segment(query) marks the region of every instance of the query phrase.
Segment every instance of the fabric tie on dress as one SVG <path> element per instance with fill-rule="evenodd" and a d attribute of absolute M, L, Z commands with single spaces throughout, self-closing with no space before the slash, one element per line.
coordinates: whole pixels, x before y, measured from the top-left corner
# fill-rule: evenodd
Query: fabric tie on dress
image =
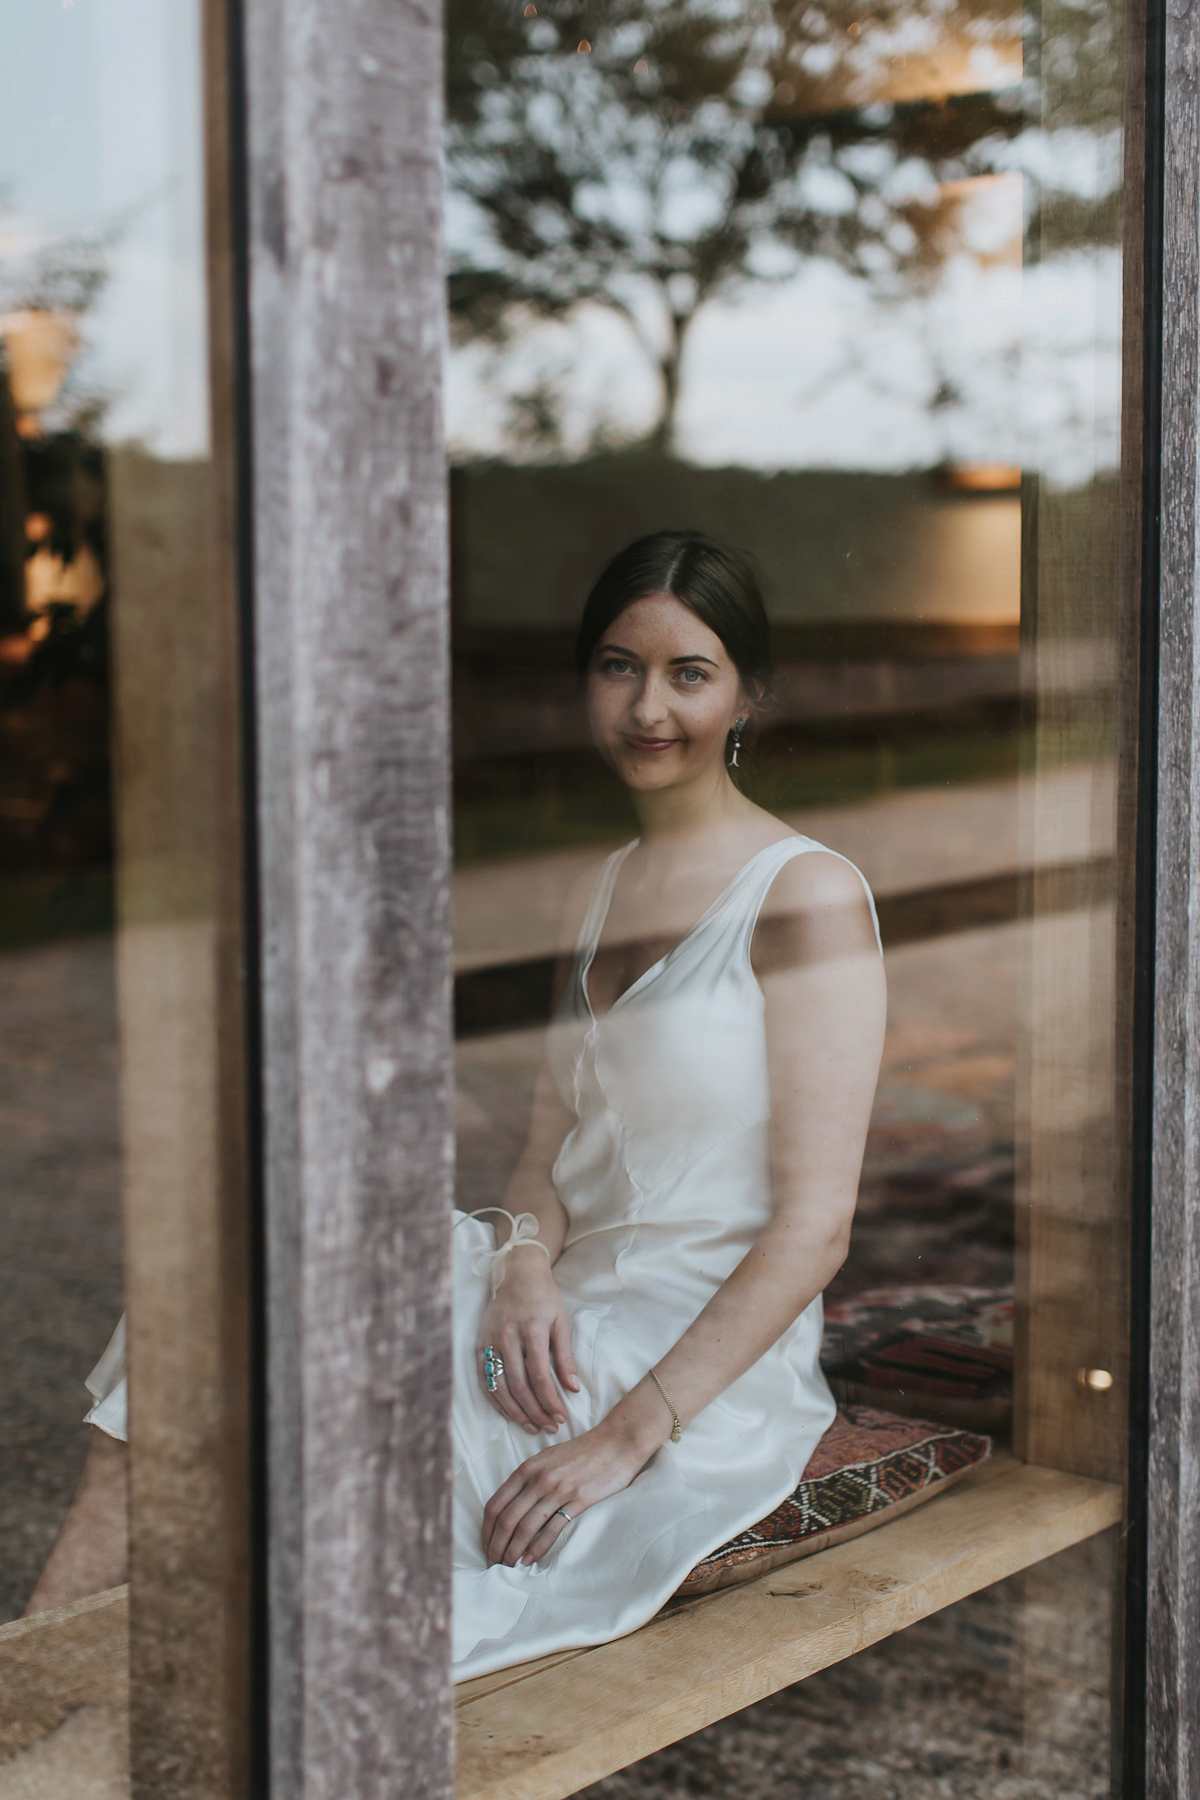
<path fill-rule="evenodd" d="M 472 1272 L 478 1275 L 489 1274 L 491 1293 L 494 1298 L 503 1281 L 505 1272 L 504 1263 L 512 1251 L 523 1245 L 534 1245 L 546 1254 L 548 1262 L 552 1261 L 548 1248 L 537 1236 L 540 1222 L 532 1212 L 523 1212 L 515 1216 L 501 1207 L 483 1207 L 463 1216 L 469 1218 L 476 1218 L 486 1213 L 497 1214 L 508 1220 L 511 1228 L 509 1239 L 495 1251 L 482 1251 L 471 1261 Z"/>

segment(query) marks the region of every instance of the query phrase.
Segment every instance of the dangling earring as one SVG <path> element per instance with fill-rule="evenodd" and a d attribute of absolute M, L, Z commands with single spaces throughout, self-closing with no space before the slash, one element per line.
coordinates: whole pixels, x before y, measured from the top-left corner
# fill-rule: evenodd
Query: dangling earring
<path fill-rule="evenodd" d="M 741 745 L 741 735 L 745 725 L 745 718 L 739 718 L 734 722 L 733 731 L 733 743 L 732 754 L 728 767 L 735 768 L 739 767 L 739 752 Z"/>

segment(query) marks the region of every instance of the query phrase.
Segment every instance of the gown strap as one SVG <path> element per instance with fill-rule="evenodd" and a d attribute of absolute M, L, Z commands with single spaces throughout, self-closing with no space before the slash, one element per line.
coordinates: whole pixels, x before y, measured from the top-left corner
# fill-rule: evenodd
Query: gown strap
<path fill-rule="evenodd" d="M 592 891 L 576 943 L 576 956 L 578 960 L 590 960 L 596 949 L 599 937 L 608 913 L 617 877 L 624 862 L 637 843 L 635 838 L 609 856 L 603 864 Z"/>
<path fill-rule="evenodd" d="M 846 864 L 860 880 L 867 901 L 876 942 L 880 955 L 883 949 L 877 910 L 870 886 L 862 872 L 850 859 L 812 839 L 798 835 L 769 846 L 743 870 L 748 890 L 739 922 L 741 941 L 747 955 L 767 895 L 776 877 L 785 864 L 804 854 L 818 852 L 834 857 Z"/>

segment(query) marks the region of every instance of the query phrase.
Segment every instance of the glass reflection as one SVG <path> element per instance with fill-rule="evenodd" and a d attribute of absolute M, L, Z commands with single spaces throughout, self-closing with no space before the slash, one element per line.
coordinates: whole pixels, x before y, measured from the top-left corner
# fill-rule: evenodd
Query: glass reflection
<path fill-rule="evenodd" d="M 57 1637 L 80 1679 L 68 1700 L 14 1666 L 12 1693 L 28 1698 L 3 1710 L 0 1753 L 17 1755 L 11 1779 L 33 1785 L 85 1768 L 99 1795 L 126 1792 L 122 1586 L 127 1573 L 118 1022 L 114 967 L 114 604 L 136 584 L 141 550 L 131 538 L 118 467 L 134 448 L 144 467 L 196 468 L 208 454 L 199 34 L 196 8 L 143 0 L 52 6 L 22 0 L 7 20 L 0 80 L 0 1009 L 5 1020 L 3 1074 L 8 1179 L 0 1250 L 7 1326 L 0 1362 L 0 1513 L 5 1551 L 0 1567 L 0 1623 L 23 1615 Z M 50 1636 L 5 1636 L 5 1655 L 38 1657 Z"/>
<path fill-rule="evenodd" d="M 573 949 L 562 906 L 574 883 L 637 829 L 625 797 L 595 754 L 569 657 L 574 623 L 594 570 L 623 543 L 665 527 L 694 527 L 753 554 L 767 598 L 778 665 L 774 708 L 745 770 L 746 791 L 770 812 L 861 866 L 877 897 L 887 956 L 890 1016 L 850 1252 L 829 1291 L 822 1363 L 840 1401 L 976 1430 L 1034 1460 L 1119 1480 L 1121 1389 L 1119 1102 L 1113 1057 L 1118 965 L 1110 915 L 1118 735 L 1112 671 L 1133 600 L 1116 507 L 1121 428 L 1122 10 L 1108 1 L 1025 10 L 1006 4 L 854 6 L 462 0 L 449 11 L 448 237 L 450 253 L 449 423 L 453 465 L 459 1206 L 498 1205 L 521 1152 L 557 959 Z M 1116 1564 L 1083 1548 L 1049 1586 L 1059 1621 L 1087 1614 L 1085 1566 Z"/>

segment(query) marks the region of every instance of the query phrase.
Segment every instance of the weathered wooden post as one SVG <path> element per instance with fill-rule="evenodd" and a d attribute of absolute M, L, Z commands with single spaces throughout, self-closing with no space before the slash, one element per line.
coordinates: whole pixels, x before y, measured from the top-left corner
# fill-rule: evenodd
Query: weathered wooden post
<path fill-rule="evenodd" d="M 440 422 L 443 298 L 440 248 L 441 18 L 437 10 L 392 0 L 259 0 L 245 12 L 250 338 L 266 1192 L 270 1756 L 273 1791 L 297 1800 L 439 1799 L 453 1790 L 449 1660 L 448 1211 L 451 1163 L 447 845 L 445 484 Z"/>

